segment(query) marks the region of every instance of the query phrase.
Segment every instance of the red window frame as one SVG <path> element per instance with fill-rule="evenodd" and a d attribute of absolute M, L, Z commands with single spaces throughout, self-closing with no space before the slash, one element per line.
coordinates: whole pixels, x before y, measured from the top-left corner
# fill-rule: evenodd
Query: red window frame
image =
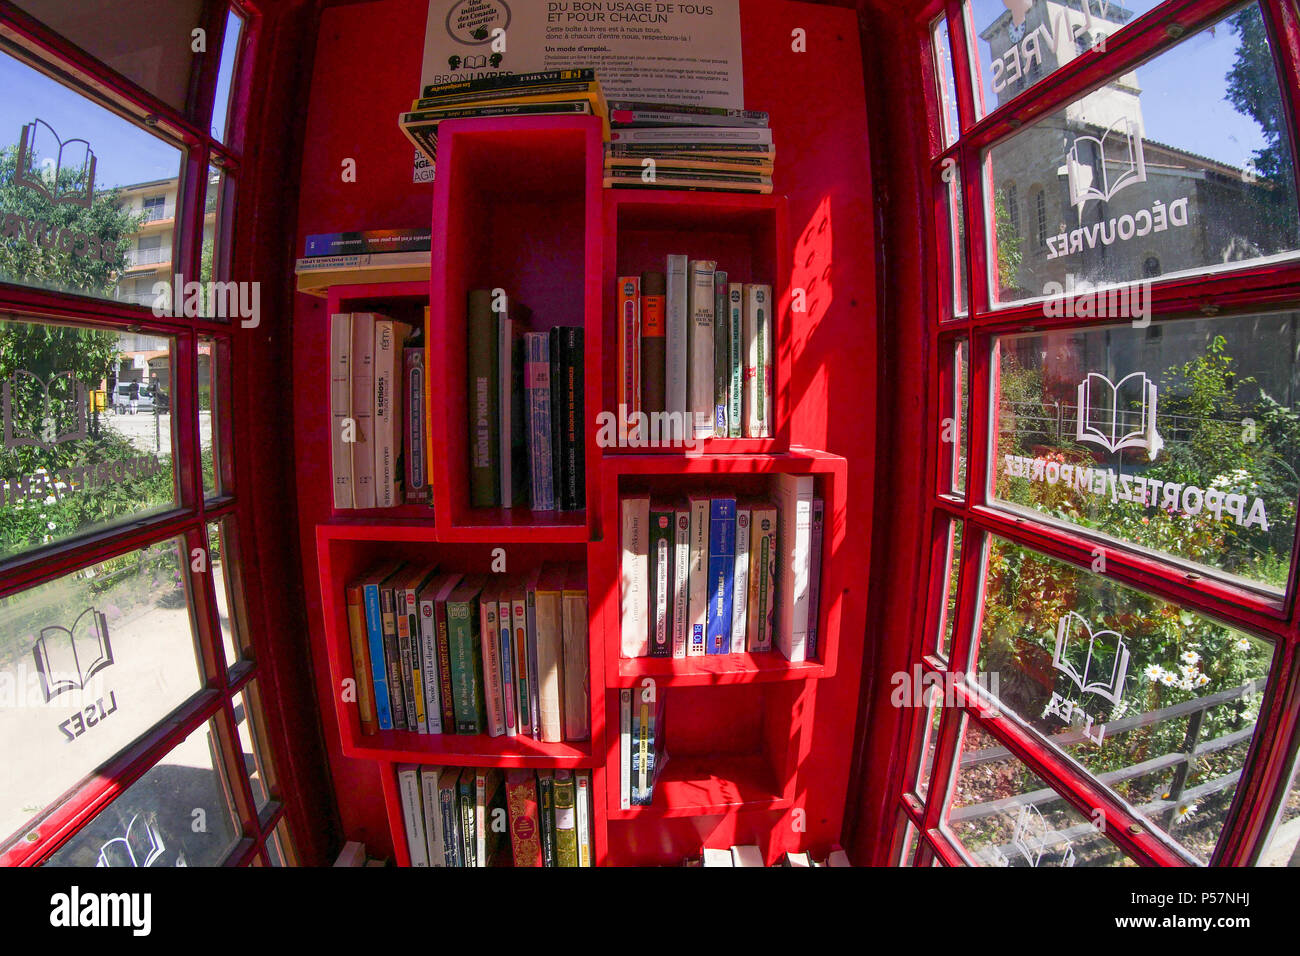
<path fill-rule="evenodd" d="M 920 585 L 910 591 L 908 661 L 938 679 L 971 669 L 986 549 L 992 535 L 1087 570 L 1099 546 L 1106 556 L 1103 576 L 1273 640 L 1275 650 L 1259 722 L 1211 865 L 1245 865 L 1255 859 L 1290 785 L 1300 727 L 1297 590 L 1300 573 L 1294 544 L 1291 578 L 1280 599 L 1180 570 L 1174 560 L 1162 560 L 991 506 L 986 490 L 990 466 L 988 436 L 996 424 L 988 397 L 996 385 L 992 346 L 1000 333 L 1087 327 L 1089 320 L 1044 318 L 1041 302 L 992 308 L 985 232 L 990 209 L 985 206 L 982 151 L 1036 119 L 1049 114 L 1244 4 L 1211 0 L 1172 0 L 1132 21 L 1099 52 L 1084 53 L 978 121 L 967 36 L 976 38 L 967 8 L 958 0 L 929 4 L 910 25 L 926 102 L 929 180 L 920 184 L 926 203 L 920 219 L 925 262 L 923 346 L 926 402 L 923 434 L 937 436 L 919 456 L 924 502 L 915 515 Z M 891 763 L 876 826 L 864 835 L 875 863 L 966 865 L 955 839 L 939 825 L 946 816 L 959 759 L 963 715 L 976 723 L 1088 818 L 1093 808 L 1105 809 L 1108 837 L 1139 864 L 1187 866 L 1187 859 L 1093 780 L 1016 723 L 958 684 L 958 706 L 944 709 L 926 798 L 912 791 L 929 713 L 924 707 L 898 711 L 894 739 L 910 759 Z M 1152 317 L 1172 319 L 1269 309 L 1300 309 L 1300 259 L 1189 279 L 1159 280 L 1153 286 Z M 1291 0 L 1260 0 L 1284 99 L 1293 163 L 1300 167 L 1296 122 L 1300 102 L 1300 18 Z M 964 494 L 948 493 L 955 446 L 937 439 L 955 407 L 955 383 L 946 373 L 954 343 L 963 340 L 969 350 L 969 421 L 963 423 L 968 472 Z M 939 84 L 930 31 L 939 16 L 947 19 L 961 128 L 951 146 L 944 148 Z M 967 240 L 964 248 L 967 313 L 954 317 L 951 292 L 954 263 L 949 235 L 956 216 L 946 199 L 945 169 L 960 171 Z M 961 523 L 962 546 L 951 652 L 947 661 L 933 652 L 946 611 L 948 523 Z M 901 861 L 908 824 L 917 829 L 914 858 Z M 875 713 L 884 713 L 889 682 L 877 680 Z M 863 741 L 869 760 L 885 743 Z"/>
<path fill-rule="evenodd" d="M 207 525 L 225 519 L 239 543 L 238 568 L 226 567 L 227 582 L 234 592 L 231 619 L 237 621 L 240 661 L 226 661 L 212 573 L 191 571 L 187 584 L 206 682 L 202 690 L 36 818 L 25 836 L 0 852 L 0 865 L 40 865 L 192 732 L 211 721 L 220 748 L 220 771 L 234 806 L 238 838 L 224 865 L 268 865 L 268 842 L 276 841 L 286 864 L 302 856 L 283 839 L 285 821 L 308 858 L 319 856 L 312 844 L 318 835 L 304 825 L 310 819 L 292 782 L 295 762 L 280 705 L 291 696 L 281 679 L 297 665 L 276 640 L 276 624 L 292 611 L 283 607 L 263 616 L 267 598 L 256 589 L 238 594 L 238 582 L 264 582 L 259 560 L 278 557 L 258 535 L 257 516 L 267 508 L 253 475 L 261 457 L 248 444 L 263 437 L 245 415 L 250 377 L 265 373 L 267 347 L 240 328 L 240 321 L 156 316 L 146 307 L 0 283 L 0 311 L 109 329 L 174 336 L 176 345 L 173 391 L 176 428 L 178 507 L 162 515 L 74 539 L 0 563 L 0 597 L 12 595 L 77 569 L 168 538 L 181 538 L 187 551 L 208 547 Z M 272 66 L 261 54 L 267 24 L 259 6 L 246 0 L 207 0 L 199 24 L 206 32 L 206 53 L 193 57 L 186 108 L 177 110 L 80 49 L 7 0 L 0 0 L 0 28 L 9 51 L 41 64 L 89 100 L 143 126 L 156 128 L 183 152 L 174 260 L 182 274 L 200 276 L 208 169 L 215 165 L 251 199 L 267 188 L 258 165 L 245 166 L 245 147 L 270 120 L 250 132 L 248 93 Z M 213 390 L 224 397 L 213 438 L 221 493 L 205 499 L 200 453 L 197 346 L 200 337 L 212 341 L 219 374 Z M 235 216 L 234 191 L 225 189 L 217 213 L 216 279 L 246 276 L 260 239 Z M 243 755 L 234 708 L 254 680 L 265 703 L 260 714 L 244 714 L 255 747 L 269 743 L 275 780 L 264 779 L 268 800 L 258 813 Z M 234 65 L 225 142 L 210 130 L 228 15 L 231 9 L 243 19 Z"/>

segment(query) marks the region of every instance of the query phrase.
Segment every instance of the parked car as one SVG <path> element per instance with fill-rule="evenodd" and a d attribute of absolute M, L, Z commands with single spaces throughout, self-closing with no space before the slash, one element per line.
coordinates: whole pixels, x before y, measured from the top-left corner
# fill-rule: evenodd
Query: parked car
<path fill-rule="evenodd" d="M 113 400 L 113 410 L 119 414 L 126 414 L 132 412 L 131 403 L 132 383 L 119 383 L 116 387 Z M 138 388 L 135 412 L 152 412 L 154 407 L 154 396 L 153 389 L 147 384 L 138 383 Z"/>

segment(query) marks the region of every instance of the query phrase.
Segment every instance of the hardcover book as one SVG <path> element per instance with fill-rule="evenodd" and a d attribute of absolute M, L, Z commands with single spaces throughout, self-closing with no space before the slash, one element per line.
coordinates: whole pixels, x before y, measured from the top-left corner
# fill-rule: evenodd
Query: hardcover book
<path fill-rule="evenodd" d="M 672 651 L 674 585 L 673 560 L 675 533 L 675 508 L 669 503 L 652 501 L 649 510 L 649 581 L 648 602 L 649 654 L 653 657 L 671 657 Z"/>
<path fill-rule="evenodd" d="M 706 627 L 706 653 L 712 655 L 730 653 L 733 612 L 734 570 L 736 542 L 736 498 L 714 497 L 710 503 L 708 577 L 709 585 L 709 602 Z"/>
<path fill-rule="evenodd" d="M 482 642 L 478 604 L 478 598 L 485 582 L 482 576 L 465 578 L 446 600 L 446 607 L 456 732 L 462 734 L 478 734 L 486 732 L 486 717 L 483 690 Z"/>
<path fill-rule="evenodd" d="M 425 349 L 420 345 L 405 348 L 403 354 L 404 387 L 403 434 L 403 451 L 405 504 L 429 504 L 431 500 L 427 439 L 429 427 L 426 399 L 428 392 L 427 372 L 425 364 Z"/>
<path fill-rule="evenodd" d="M 552 438 L 550 358 L 550 338 L 547 332 L 527 332 L 524 338 L 528 426 L 526 444 L 530 468 L 530 507 L 535 511 L 551 511 L 555 509 L 555 480 L 552 456 Z"/>
<path fill-rule="evenodd" d="M 743 288 L 744 304 L 744 330 L 746 349 L 744 393 L 745 411 L 745 438 L 771 438 L 772 394 L 772 364 L 773 330 L 771 314 L 771 287 L 763 284 L 745 284 Z"/>
<path fill-rule="evenodd" d="M 576 789 L 572 771 L 565 769 L 556 769 L 554 773 L 554 808 L 556 851 L 556 864 L 560 867 L 575 867 L 579 865 L 578 859 L 576 809 Z"/>
<path fill-rule="evenodd" d="M 496 506 L 499 502 L 499 365 L 496 317 L 492 309 L 492 291 L 485 289 L 474 289 L 468 293 L 466 346 L 467 350 L 468 414 L 470 466 L 469 481 L 471 506 L 476 508 Z"/>
<path fill-rule="evenodd" d="M 716 263 L 709 260 L 692 260 L 689 267 L 690 314 L 690 333 L 688 349 L 689 410 L 691 415 L 696 439 L 709 438 L 714 435 L 714 361 L 714 274 Z"/>
<path fill-rule="evenodd" d="M 537 771 L 539 811 L 543 861 L 545 867 L 554 867 L 558 865 L 557 854 L 557 839 L 555 825 L 556 820 L 555 803 L 555 782 L 553 770 L 542 769 Z"/>
<path fill-rule="evenodd" d="M 778 649 L 792 662 L 801 662 L 807 659 L 809 585 L 811 561 L 811 506 L 814 493 L 814 482 L 812 476 L 781 474 L 776 477 L 776 502 L 778 517 L 779 561 L 777 590 L 780 595 L 775 639 Z"/>
<path fill-rule="evenodd" d="M 622 514 L 620 595 L 621 617 L 620 653 L 623 658 L 638 658 L 647 656 L 650 650 L 648 629 L 649 597 L 649 565 L 650 495 L 632 495 L 622 499 L 620 505 Z"/>
<path fill-rule="evenodd" d="M 536 775 L 533 770 L 524 768 L 512 768 L 506 771 L 506 795 L 512 853 L 515 867 L 543 867 L 543 857 Z"/>

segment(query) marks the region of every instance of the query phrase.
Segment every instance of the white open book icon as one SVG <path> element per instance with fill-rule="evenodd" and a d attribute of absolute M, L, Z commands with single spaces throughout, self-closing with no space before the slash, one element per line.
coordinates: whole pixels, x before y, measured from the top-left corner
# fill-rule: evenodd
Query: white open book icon
<path fill-rule="evenodd" d="M 76 138 L 63 141 L 49 124 L 38 118 L 22 128 L 13 182 L 37 191 L 55 204 L 69 204 L 90 208 L 93 199 L 96 158 L 86 139 Z"/>
<path fill-rule="evenodd" d="M 1068 180 L 1071 204 L 1080 208 L 1089 198 L 1107 201 L 1128 185 L 1146 181 L 1146 175 L 1142 139 L 1132 118 L 1120 117 L 1099 136 L 1076 135 L 1067 155 Z"/>
<path fill-rule="evenodd" d="M 1087 375 L 1077 388 L 1078 407 L 1076 437 L 1078 441 L 1100 445 L 1112 453 L 1122 448 L 1133 447 L 1146 449 L 1153 460 L 1164 444 L 1156 429 L 1158 388 L 1143 372 L 1134 372 L 1114 383 L 1105 375 L 1094 372 Z"/>
<path fill-rule="evenodd" d="M 1067 675 L 1079 690 L 1094 693 L 1117 704 L 1123 692 L 1130 652 L 1121 635 L 1111 629 L 1093 632 L 1088 622 L 1075 612 L 1069 611 L 1058 622 L 1053 658 L 1053 667 Z M 1081 646 L 1083 650 L 1081 666 L 1077 666 Z"/>
<path fill-rule="evenodd" d="M 88 438 L 88 391 L 72 371 L 59 372 L 44 380 L 25 370 L 19 369 L 0 385 L 0 412 L 3 418 L 3 445 L 10 449 L 27 445 L 50 449 L 56 444 Z"/>
<path fill-rule="evenodd" d="M 153 822 L 137 813 L 129 823 L 125 835 L 108 841 L 102 845 L 96 867 L 149 867 L 165 851 L 165 845 L 161 833 Z"/>
<path fill-rule="evenodd" d="M 43 627 L 33 647 L 33 653 L 47 702 L 66 691 L 85 688 L 87 682 L 96 672 L 114 663 L 104 614 L 88 607 L 74 622 L 70 629 L 59 626 Z"/>

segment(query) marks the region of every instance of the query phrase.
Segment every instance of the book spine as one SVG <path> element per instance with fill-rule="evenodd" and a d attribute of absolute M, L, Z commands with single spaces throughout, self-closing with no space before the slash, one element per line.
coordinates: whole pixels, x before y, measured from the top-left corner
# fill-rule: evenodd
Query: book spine
<path fill-rule="evenodd" d="M 527 392 L 528 416 L 527 449 L 531 472 L 530 493 L 530 506 L 535 511 L 554 511 L 555 504 L 551 433 L 551 384 L 548 334 L 544 332 L 530 332 L 525 335 L 526 362 L 525 367 L 525 385 Z"/>
<path fill-rule="evenodd" d="M 665 342 L 666 355 L 665 384 L 665 400 L 670 422 L 681 431 L 679 435 L 671 436 L 679 440 L 692 438 L 693 432 L 693 420 L 689 415 L 688 382 L 688 333 L 689 311 L 687 256 L 670 254 L 667 258 Z"/>
<path fill-rule="evenodd" d="M 747 283 L 743 288 L 744 302 L 744 321 L 747 351 L 745 374 L 745 401 L 746 405 L 745 438 L 771 438 L 772 395 L 772 356 L 773 330 L 770 305 L 771 286 Z"/>
<path fill-rule="evenodd" d="M 398 626 L 399 645 L 404 656 L 404 690 L 407 702 L 408 727 L 421 733 L 428 734 L 420 653 L 420 629 L 418 615 L 418 606 L 415 589 L 405 588 L 394 591 Z"/>
<path fill-rule="evenodd" d="M 645 792 L 645 780 L 642 771 L 644 764 L 643 737 L 643 705 L 638 692 L 631 704 L 630 721 L 630 742 L 631 746 L 629 764 L 630 790 L 630 803 L 635 806 L 646 805 Z"/>
<path fill-rule="evenodd" d="M 730 653 L 733 608 L 736 519 L 736 500 L 732 498 L 713 498 L 710 505 L 709 540 L 709 606 L 707 622 L 707 653 L 711 655 Z"/>
<path fill-rule="evenodd" d="M 671 657 L 676 658 L 686 658 L 689 640 L 690 550 L 690 509 L 679 505 L 674 512 L 672 603 L 672 624 Z"/>
<path fill-rule="evenodd" d="M 563 449 L 563 435 L 565 427 L 564 404 L 564 380 L 562 354 L 562 327 L 549 330 L 549 352 L 550 368 L 549 377 L 551 397 L 551 429 L 554 496 L 557 510 L 565 510 L 565 490 L 567 486 L 567 464 Z"/>
<path fill-rule="evenodd" d="M 560 593 L 555 591 L 538 591 L 536 605 L 540 718 L 542 740 L 546 742 L 559 742 L 564 739 L 563 718 L 565 693 L 564 682 L 564 644 Z"/>
<path fill-rule="evenodd" d="M 425 867 L 429 865 L 424 827 L 423 813 L 417 767 L 403 765 L 398 772 L 408 854 L 411 867 Z"/>
<path fill-rule="evenodd" d="M 708 557 L 710 500 L 704 497 L 691 497 L 689 501 L 690 515 L 689 592 L 688 602 L 689 626 L 687 656 L 703 656 L 706 652 L 706 628 L 709 602 Z"/>
<path fill-rule="evenodd" d="M 441 696 L 441 675 L 439 665 L 439 644 L 435 602 L 432 597 L 421 597 L 418 602 L 418 617 L 420 642 L 421 676 L 423 684 L 427 727 L 430 734 L 440 734 L 444 732 Z"/>
<path fill-rule="evenodd" d="M 732 654 L 745 653 L 749 581 L 750 531 L 751 512 L 749 508 L 737 506 L 736 517 L 735 561 L 733 600 L 733 609 L 730 648 Z"/>
<path fill-rule="evenodd" d="M 557 867 L 557 844 L 555 828 L 555 789 L 554 772 L 549 770 L 538 771 L 538 791 L 540 826 L 542 841 L 543 865 L 547 867 Z"/>
<path fill-rule="evenodd" d="M 531 721 L 531 736 L 535 739 L 542 740 L 540 704 L 539 659 L 536 602 L 536 588 L 530 584 L 526 591 L 526 619 L 528 650 L 527 655 Z"/>
<path fill-rule="evenodd" d="M 466 770 L 461 773 L 458 788 L 458 798 L 461 822 L 463 867 L 475 867 L 479 865 L 477 858 L 477 840 L 475 786 L 474 774 Z"/>
<path fill-rule="evenodd" d="M 679 143 L 738 144 L 768 146 L 772 145 L 771 129 L 747 128 L 692 127 L 647 127 L 643 128 L 620 128 L 612 131 L 610 142 L 617 144 L 654 144 Z"/>
<path fill-rule="evenodd" d="M 404 426 L 403 433 L 405 446 L 402 450 L 404 469 L 405 502 L 411 504 L 427 504 L 430 500 L 427 448 L 426 444 L 427 422 L 426 394 L 427 386 L 423 348 L 414 347 L 403 350 L 404 380 Z"/>
<path fill-rule="evenodd" d="M 557 865 L 561 867 L 578 867 L 577 836 L 575 802 L 576 794 L 572 771 L 560 769 L 555 771 L 554 799 L 555 803 L 555 825 L 557 849 Z"/>
<path fill-rule="evenodd" d="M 620 418 L 626 422 L 629 437 L 636 435 L 641 393 L 640 324 L 640 279 L 636 276 L 624 276 L 618 278 L 618 374 L 616 399 Z"/>
<path fill-rule="evenodd" d="M 649 513 L 649 654 L 653 657 L 670 657 L 672 653 L 673 627 L 672 613 L 674 597 L 673 593 L 674 509 L 653 506 Z"/>
<path fill-rule="evenodd" d="M 645 496 L 635 496 L 622 499 L 621 570 L 621 630 L 620 651 L 623 658 L 639 658 L 649 655 L 649 637 L 647 632 L 648 612 L 647 592 L 648 588 L 649 498 Z"/>
<path fill-rule="evenodd" d="M 392 507 L 399 502 L 398 460 L 399 450 L 398 442 L 402 429 L 398 420 L 400 416 L 398 357 L 401 353 L 400 337 L 403 326 L 390 320 L 382 319 L 375 322 L 374 393 L 373 411 L 374 415 L 374 482 L 377 507 Z"/>
<path fill-rule="evenodd" d="M 419 774 L 428 865 L 432 867 L 445 867 L 441 813 L 438 792 L 438 772 L 436 768 L 421 768 Z"/>
<path fill-rule="evenodd" d="M 467 353 L 470 468 L 469 481 L 471 506 L 476 508 L 496 506 L 499 502 L 500 453 L 498 427 L 498 368 L 496 316 L 492 309 L 492 292 L 480 289 L 469 292 L 467 319 Z"/>
<path fill-rule="evenodd" d="M 551 102 L 495 104 L 483 106 L 473 106 L 463 105 L 403 112 L 398 119 L 403 129 L 417 130 L 423 127 L 434 126 L 445 119 L 539 115 L 570 115 L 589 114 L 593 113 L 591 99 L 567 99 Z M 436 159 L 436 152 L 430 159 Z"/>
<path fill-rule="evenodd" d="M 514 101 L 539 102 L 539 97 L 554 99 L 568 99 L 576 96 L 595 97 L 601 92 L 598 84 L 579 82 L 563 82 L 514 89 L 504 88 L 487 91 L 467 91 L 446 93 L 431 97 L 420 97 L 412 102 L 412 112 L 434 111 L 459 106 L 504 105 Z"/>
<path fill-rule="evenodd" d="M 350 368 L 352 321 L 349 313 L 331 315 L 330 395 L 331 407 L 331 466 L 333 486 L 333 504 L 336 509 L 349 509 L 353 507 L 353 483 L 350 440 L 353 436 L 354 424 L 351 419 L 351 395 Z"/>
<path fill-rule="evenodd" d="M 812 480 L 810 476 L 779 475 L 777 480 L 778 534 L 780 546 L 778 588 L 781 599 L 775 639 L 779 650 L 792 662 L 806 661 L 810 558 Z"/>
<path fill-rule="evenodd" d="M 510 623 L 516 687 L 515 699 L 518 718 L 518 733 L 533 737 L 533 714 L 531 705 L 530 663 L 529 658 L 526 601 L 523 597 L 512 597 L 510 601 Z"/>
<path fill-rule="evenodd" d="M 448 601 L 447 610 L 451 656 L 455 721 L 458 734 L 481 734 L 484 728 L 484 708 L 482 694 L 482 666 L 480 656 L 480 643 L 479 622 L 473 601 Z"/>
<path fill-rule="evenodd" d="M 578 867 L 591 867 L 593 863 L 591 816 L 591 772 L 587 770 L 576 770 L 574 774 L 576 820 L 577 862 Z"/>
<path fill-rule="evenodd" d="M 454 778 L 448 783 L 440 782 L 438 790 L 439 806 L 444 837 L 443 843 L 445 867 L 459 867 L 463 865 L 461 855 L 461 833 L 457 794 L 453 771 L 444 770 L 444 775 Z"/>
<path fill-rule="evenodd" d="M 543 86 L 561 82 L 596 82 L 596 71 L 591 68 L 562 69 L 516 74 L 500 74 L 472 79 L 424 85 L 421 97 L 436 97 L 448 94 L 488 91 L 502 89 L 513 89 L 531 86 Z"/>
<path fill-rule="evenodd" d="M 688 349 L 689 409 L 695 439 L 710 438 L 714 433 L 714 261 L 695 260 L 690 263 L 689 287 L 690 291 L 690 336 Z"/>
<path fill-rule="evenodd" d="M 584 362 L 583 349 L 584 337 L 583 328 L 567 327 L 563 330 L 564 354 L 562 389 L 564 398 L 563 449 L 565 460 L 564 476 L 565 484 L 564 510 L 578 511 L 585 509 L 585 451 L 583 437 L 583 382 Z"/>
<path fill-rule="evenodd" d="M 480 645 L 487 719 L 487 733 L 491 736 L 503 736 L 506 728 L 501 676 L 500 648 L 498 626 L 498 605 L 494 599 L 485 595 L 480 598 Z"/>
<path fill-rule="evenodd" d="M 638 756 L 637 765 L 637 790 L 640 805 L 651 805 L 653 798 L 652 794 L 653 772 L 653 750 L 654 732 L 651 702 L 642 697 L 637 705 L 637 714 L 635 718 L 636 744 Z"/>
<path fill-rule="evenodd" d="M 728 438 L 743 438 L 744 427 L 743 391 L 744 371 L 743 284 L 731 283 L 728 288 L 727 299 L 729 379 L 728 384 Z"/>
<path fill-rule="evenodd" d="M 500 505 L 505 508 L 512 508 L 515 502 L 514 467 L 512 441 L 513 421 L 512 331 L 513 321 L 504 309 L 496 315 L 497 353 L 498 366 L 497 383 L 497 396 L 499 459 Z"/>
<path fill-rule="evenodd" d="M 640 323 L 641 327 L 641 407 L 648 421 L 652 415 L 666 411 L 665 387 L 666 383 L 666 311 L 665 278 L 663 272 L 644 273 L 640 279 L 641 289 Z M 654 436 L 653 432 L 645 438 L 656 438 L 660 441 L 671 440 L 671 434 Z"/>
<path fill-rule="evenodd" d="M 394 589 L 390 587 L 381 587 L 380 596 L 385 654 L 388 664 L 388 686 L 394 730 L 416 730 L 407 720 L 407 703 L 405 683 L 409 680 L 408 658 L 403 659 L 397 629 L 397 618 Z"/>
<path fill-rule="evenodd" d="M 376 489 L 374 479 L 373 434 L 374 368 L 374 315 L 369 313 L 355 313 L 352 317 L 351 364 L 351 416 L 353 423 L 353 440 L 351 448 L 354 508 L 374 508 L 376 504 Z"/>
<path fill-rule="evenodd" d="M 816 659 L 818 651 L 820 579 L 822 559 L 824 520 L 824 500 L 819 497 L 814 497 L 811 504 L 810 563 L 808 617 L 807 659 Z"/>
<path fill-rule="evenodd" d="M 771 652 L 774 626 L 775 583 L 777 576 L 778 546 L 778 523 L 776 510 L 769 505 L 753 508 L 751 515 L 750 601 L 747 616 L 747 650 L 752 653 Z"/>
<path fill-rule="evenodd" d="M 519 722 L 516 691 L 517 685 L 515 656 L 513 649 L 513 633 L 511 603 L 508 597 L 503 597 L 498 606 L 499 657 L 501 672 L 503 711 L 506 736 L 517 736 L 519 732 Z"/>
<path fill-rule="evenodd" d="M 378 728 L 374 703 L 373 678 L 369 664 L 368 639 L 363 598 L 360 587 L 348 586 L 345 593 L 350 642 L 351 647 L 360 727 L 362 734 L 373 734 Z"/>
<path fill-rule="evenodd" d="M 631 786 L 632 740 L 631 733 L 632 689 L 624 688 L 620 690 L 620 750 L 619 774 L 620 780 L 620 808 L 625 810 L 631 807 Z"/>
<path fill-rule="evenodd" d="M 719 269 L 714 272 L 714 307 L 713 316 L 714 392 L 713 411 L 714 433 L 715 437 L 726 438 L 729 434 L 728 416 L 730 379 L 730 339 L 728 283 L 728 272 Z"/>
<path fill-rule="evenodd" d="M 769 122 L 769 114 L 765 111 L 740 109 L 689 104 L 674 104 L 670 106 L 636 101 L 619 100 L 609 103 L 611 114 L 615 111 L 632 111 L 650 113 L 665 113 L 677 116 L 686 116 L 701 117 L 706 121 L 701 125 L 710 126 L 728 125 L 717 121 L 723 119 L 744 119 L 758 126 L 767 126 Z"/>
<path fill-rule="evenodd" d="M 540 833 L 537 786 L 532 770 L 510 771 L 507 776 L 506 795 L 513 860 L 516 867 L 543 867 L 542 841 Z"/>
<path fill-rule="evenodd" d="M 563 687 L 564 701 L 564 733 L 566 739 L 575 741 L 586 740 L 590 734 L 590 710 L 588 644 L 586 591 L 566 589 L 563 595 L 563 643 L 564 665 Z"/>
<path fill-rule="evenodd" d="M 388 673 L 383 631 L 380 589 L 377 584 L 363 585 L 363 596 L 372 680 L 375 697 L 376 719 L 380 730 L 394 730 L 388 690 Z"/>
<path fill-rule="evenodd" d="M 451 652 L 448 623 L 447 604 L 446 599 L 435 601 L 435 612 L 440 703 L 443 732 L 448 734 L 456 732 L 455 698 L 453 691 Z"/>
<path fill-rule="evenodd" d="M 345 256 L 415 251 L 429 251 L 431 247 L 431 230 L 418 228 L 402 229 L 372 230 L 307 235 L 304 246 L 304 257 Z"/>
<path fill-rule="evenodd" d="M 738 127 L 761 128 L 769 125 L 764 113 L 761 118 L 751 115 L 730 115 L 737 112 L 748 114 L 756 111 L 732 111 L 728 114 L 717 113 L 709 114 L 647 109 L 627 109 L 611 104 L 611 124 L 615 126 L 646 127 L 670 127 L 699 126 L 708 128 L 719 127 Z"/>
<path fill-rule="evenodd" d="M 475 853 L 475 866 L 482 868 L 488 866 L 488 829 L 492 821 L 488 820 L 487 792 L 488 786 L 487 771 L 482 768 L 475 771 L 474 780 L 474 804 L 476 848 Z"/>

